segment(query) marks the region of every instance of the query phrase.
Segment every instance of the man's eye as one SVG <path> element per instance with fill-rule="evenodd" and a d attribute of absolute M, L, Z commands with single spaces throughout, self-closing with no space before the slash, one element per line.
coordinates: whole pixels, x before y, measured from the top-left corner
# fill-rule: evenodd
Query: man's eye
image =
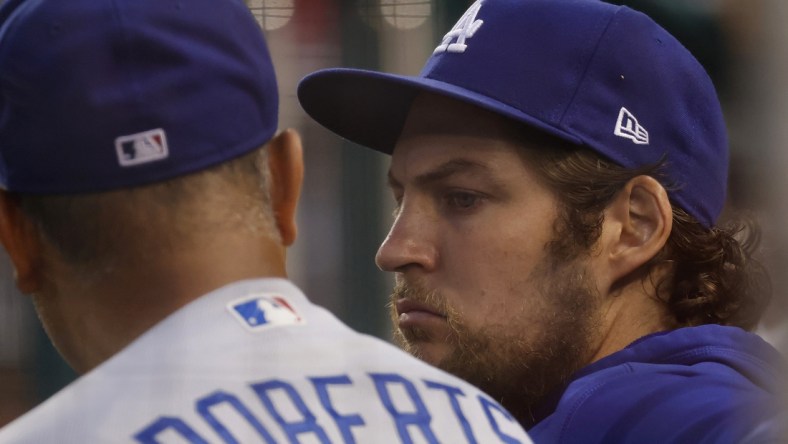
<path fill-rule="evenodd" d="M 460 210 L 468 210 L 473 208 L 479 204 L 482 201 L 483 197 L 474 193 L 464 192 L 452 192 L 445 195 L 444 198 L 445 202 L 449 208 Z"/>

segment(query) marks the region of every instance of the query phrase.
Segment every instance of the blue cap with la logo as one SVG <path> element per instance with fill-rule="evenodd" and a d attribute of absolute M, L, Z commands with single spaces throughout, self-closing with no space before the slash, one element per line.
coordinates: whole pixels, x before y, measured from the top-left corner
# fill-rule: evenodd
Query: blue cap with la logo
<path fill-rule="evenodd" d="M 595 0 L 480 0 L 475 2 L 438 44 L 419 76 L 406 76 L 354 69 L 326 69 L 307 76 L 299 85 L 298 96 L 305 111 L 325 127 L 354 142 L 385 153 L 392 152 L 414 97 L 425 91 L 447 96 L 491 111 L 593 150 L 624 167 L 635 168 L 667 160 L 666 172 L 671 183 L 670 199 L 707 227 L 713 226 L 720 214 L 725 200 L 729 153 L 726 130 L 721 108 L 712 82 L 698 61 L 674 38 L 647 16 L 632 9 Z"/>

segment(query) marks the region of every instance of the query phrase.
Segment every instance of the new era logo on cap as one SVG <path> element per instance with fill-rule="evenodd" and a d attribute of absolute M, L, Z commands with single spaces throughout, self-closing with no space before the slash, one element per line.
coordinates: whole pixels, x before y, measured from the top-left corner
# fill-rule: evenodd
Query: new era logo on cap
<path fill-rule="evenodd" d="M 282 295 L 268 294 L 253 294 L 230 303 L 227 308 L 233 315 L 244 327 L 253 332 L 277 326 L 296 325 L 306 323 L 303 319 L 288 301 Z"/>
<path fill-rule="evenodd" d="M 165 131 L 161 128 L 152 130 L 125 136 L 118 137 L 115 142 L 116 149 L 120 165 L 126 167 L 155 161 L 167 158 L 169 154 Z"/>
<path fill-rule="evenodd" d="M 639 123 L 635 116 L 624 107 L 621 107 L 614 131 L 614 135 L 632 140 L 635 144 L 649 144 L 649 135 L 647 130 L 642 126 Z"/>
<path fill-rule="evenodd" d="M 471 38 L 483 24 L 483 20 L 477 20 L 476 17 L 482 5 L 483 0 L 477 0 L 465 13 L 455 25 L 445 36 L 441 44 L 434 50 L 434 54 L 444 52 L 463 53 L 467 47 L 465 43 L 466 39 Z M 456 37 L 456 42 L 452 42 Z"/>

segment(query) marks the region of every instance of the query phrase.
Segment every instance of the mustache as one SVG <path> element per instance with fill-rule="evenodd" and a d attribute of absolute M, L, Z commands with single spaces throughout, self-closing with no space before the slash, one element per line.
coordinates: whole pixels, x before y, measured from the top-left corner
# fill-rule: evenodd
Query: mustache
<path fill-rule="evenodd" d="M 388 306 L 391 310 L 396 310 L 396 301 L 403 299 L 408 299 L 435 308 L 437 312 L 445 313 L 451 310 L 444 295 L 437 290 L 430 290 L 426 288 L 421 284 L 417 282 L 411 284 L 403 280 L 397 282 L 390 295 Z"/>
<path fill-rule="evenodd" d="M 469 329 L 465 324 L 465 320 L 461 313 L 448 302 L 448 297 L 440 291 L 435 289 L 429 289 L 419 281 L 413 282 L 407 282 L 403 280 L 398 280 L 390 295 L 390 300 L 388 304 L 392 323 L 395 327 L 393 331 L 393 339 L 402 349 L 418 358 L 423 359 L 418 344 L 424 342 L 430 342 L 449 343 L 453 344 L 461 349 L 465 348 L 464 344 L 471 335 Z M 398 326 L 398 317 L 397 302 L 406 299 L 429 307 L 436 313 L 442 313 L 449 328 L 449 332 L 444 332 L 439 336 L 435 336 L 435 332 L 411 326 L 405 328 Z M 440 363 L 434 362 L 432 364 L 441 367 Z"/>

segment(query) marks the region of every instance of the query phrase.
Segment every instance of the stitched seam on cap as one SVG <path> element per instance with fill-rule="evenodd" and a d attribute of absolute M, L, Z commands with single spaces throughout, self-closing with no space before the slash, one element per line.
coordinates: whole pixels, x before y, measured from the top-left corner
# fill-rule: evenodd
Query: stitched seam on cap
<path fill-rule="evenodd" d="M 619 7 L 613 15 L 612 13 L 597 41 L 594 49 L 581 76 L 574 93 L 573 93 L 572 97 L 558 122 L 558 127 L 563 128 L 564 121 L 567 115 L 574 105 L 578 94 L 585 82 L 588 74 L 588 72 L 596 57 L 601 44 L 614 20 L 623 8 Z"/>

